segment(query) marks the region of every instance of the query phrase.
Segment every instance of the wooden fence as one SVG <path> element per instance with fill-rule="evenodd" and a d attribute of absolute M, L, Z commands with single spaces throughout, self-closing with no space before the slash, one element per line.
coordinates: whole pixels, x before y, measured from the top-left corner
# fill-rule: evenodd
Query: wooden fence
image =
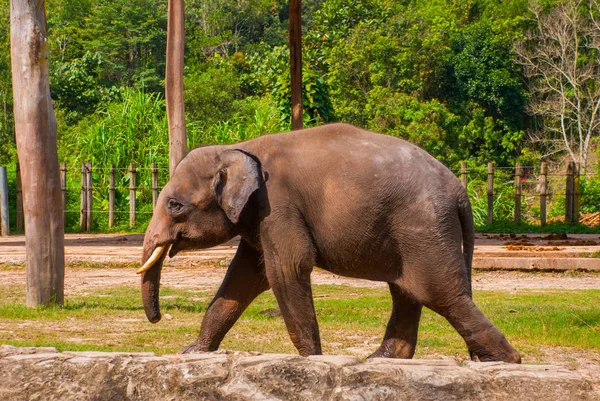
<path fill-rule="evenodd" d="M 117 168 L 112 164 L 108 170 L 108 228 L 115 226 L 115 213 L 129 213 L 129 226 L 135 226 L 137 213 L 136 194 L 141 188 L 136 185 L 137 181 L 138 169 L 132 162 L 127 170 L 129 184 L 127 188 L 117 188 L 116 184 Z M 60 163 L 60 171 L 63 209 L 65 213 L 65 223 L 67 213 L 79 213 L 79 225 L 81 231 L 91 231 L 95 212 L 106 212 L 106 210 L 95 210 L 93 203 L 94 180 L 92 176 L 92 166 L 90 162 L 82 163 L 81 172 L 80 205 L 79 210 L 67 210 L 68 204 L 67 167 L 65 163 Z M 565 174 L 559 176 L 564 177 L 565 199 L 565 221 L 569 223 L 579 222 L 580 189 L 580 176 L 578 166 L 572 161 L 568 166 Z M 536 191 L 539 198 L 539 206 L 540 224 L 544 226 L 547 222 L 547 205 L 549 196 L 548 169 L 546 163 L 540 163 L 536 180 Z M 519 222 L 523 219 L 522 208 L 524 169 L 531 170 L 532 166 L 523 167 L 519 162 L 513 167 L 502 167 L 511 171 L 514 179 L 514 222 Z M 494 223 L 495 184 L 497 177 L 497 169 L 492 162 L 487 165 L 487 224 Z M 23 217 L 22 196 L 19 167 L 17 163 L 16 172 L 16 223 L 15 227 L 17 232 L 23 232 Z M 151 173 L 151 188 L 142 188 L 152 190 L 152 209 L 156 204 L 159 192 L 159 168 L 154 162 L 149 169 Z M 129 210 L 115 211 L 115 197 L 118 189 L 124 191 L 129 190 Z M 469 174 L 475 171 L 467 169 L 467 164 L 463 162 L 458 174 L 463 185 L 467 187 Z M 8 220 L 5 216 L 1 217 L 2 225 L 2 235 L 8 235 Z M 8 198 L 5 184 L 0 183 L 0 201 Z M 0 213 L 7 215 L 4 208 L 0 208 Z M 96 171 L 106 171 L 101 168 Z M 6 182 L 6 172 L 3 178 Z M 0 182 L 2 176 L 0 170 Z"/>

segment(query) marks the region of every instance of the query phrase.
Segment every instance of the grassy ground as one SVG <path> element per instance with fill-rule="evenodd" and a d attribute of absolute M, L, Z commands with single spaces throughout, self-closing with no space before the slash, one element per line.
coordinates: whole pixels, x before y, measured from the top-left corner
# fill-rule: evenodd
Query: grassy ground
<path fill-rule="evenodd" d="M 161 303 L 163 315 L 170 315 L 155 325 L 148 323 L 143 313 L 138 287 L 110 287 L 99 289 L 84 289 L 68 297 L 64 308 L 30 309 L 25 307 L 25 287 L 0 285 L 0 343 L 21 346 L 53 346 L 61 350 L 150 351 L 160 354 L 177 352 L 179 348 L 192 342 L 197 334 L 202 316 L 213 293 L 167 288 L 161 288 Z M 567 347 L 577 352 L 600 354 L 600 290 L 534 292 L 530 291 L 500 292 L 480 291 L 475 294 L 476 301 L 483 311 L 505 334 L 511 343 L 522 352 L 525 361 L 538 361 L 544 347 Z M 390 311 L 391 301 L 387 290 L 321 285 L 315 285 L 314 290 L 315 304 L 319 321 L 324 354 L 350 354 L 365 357 L 376 349 L 382 338 Z M 277 316 L 276 303 L 270 291 L 257 299 L 225 338 L 221 348 L 234 350 L 295 353 L 281 317 Z M 417 357 L 426 358 L 454 357 L 460 359 L 469 358 L 463 341 L 445 320 L 430 311 L 425 309 L 420 328 Z"/>

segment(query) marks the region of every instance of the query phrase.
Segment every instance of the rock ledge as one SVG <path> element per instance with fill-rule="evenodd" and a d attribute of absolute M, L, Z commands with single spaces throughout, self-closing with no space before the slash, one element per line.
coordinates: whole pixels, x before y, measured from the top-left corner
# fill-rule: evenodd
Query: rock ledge
<path fill-rule="evenodd" d="M 479 363 L 469 362 L 463 365 L 447 360 L 404 360 L 374 359 L 363 362 L 350 356 L 316 356 L 305 358 L 294 355 L 220 352 L 189 355 L 157 355 L 150 353 L 58 352 L 53 348 L 23 348 L 0 346 L 0 400 L 293 400 L 516 400 L 531 399 L 566 400 L 597 400 L 591 384 L 578 373 L 554 365 L 515 365 L 500 363 Z"/>

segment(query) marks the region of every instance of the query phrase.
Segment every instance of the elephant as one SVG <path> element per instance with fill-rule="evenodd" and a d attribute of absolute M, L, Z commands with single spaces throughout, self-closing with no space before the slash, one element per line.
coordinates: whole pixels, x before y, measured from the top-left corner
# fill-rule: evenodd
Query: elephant
<path fill-rule="evenodd" d="M 301 356 L 322 354 L 321 344 L 311 287 L 311 273 L 315 266 L 338 275 L 388 283 L 392 299 L 392 310 L 383 341 L 371 357 L 412 358 L 415 352 L 419 323 L 423 305 L 443 316 L 465 340 L 472 359 L 521 363 L 520 354 L 509 343 L 499 329 L 488 320 L 472 300 L 471 271 L 474 246 L 474 227 L 471 206 L 465 189 L 451 171 L 424 150 L 399 138 L 370 132 L 347 124 L 337 123 L 295 131 L 262 136 L 239 144 L 207 146 L 194 149 L 181 161 L 160 194 L 144 238 L 141 273 L 142 300 L 147 319 L 154 324 L 160 320 L 159 287 L 163 260 L 183 250 L 213 247 L 239 236 L 240 243 L 221 285 L 203 317 L 198 338 L 179 352 L 186 353 L 214 351 L 241 314 L 260 293 L 272 289 L 291 340 Z"/>

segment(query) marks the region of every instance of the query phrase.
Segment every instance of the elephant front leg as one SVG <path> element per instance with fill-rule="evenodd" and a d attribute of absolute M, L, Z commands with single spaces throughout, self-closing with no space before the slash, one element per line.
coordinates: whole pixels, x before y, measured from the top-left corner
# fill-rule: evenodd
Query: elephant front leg
<path fill-rule="evenodd" d="M 213 351 L 217 349 L 226 334 L 248 306 L 258 295 L 270 288 L 266 276 L 260 253 L 254 249 L 244 241 L 241 241 L 236 254 L 229 267 L 226 275 L 215 297 L 209 306 L 204 316 L 198 338 L 194 343 L 182 349 L 179 353 L 189 353 Z"/>
<path fill-rule="evenodd" d="M 367 358 L 381 357 L 390 358 L 402 358 L 409 359 L 413 357 L 415 352 L 417 340 L 418 328 L 422 309 L 422 305 L 407 294 L 396 284 L 389 283 L 390 292 L 392 296 L 393 306 L 392 313 L 389 321 L 387 327 L 383 342 L 376 352 Z"/>
<path fill-rule="evenodd" d="M 280 308 L 287 330 L 292 341 L 301 356 L 317 355 L 322 354 L 318 325 L 314 308 L 310 278 L 314 263 L 314 259 L 309 248 L 305 246 L 307 242 L 299 239 L 286 246 L 279 246 L 268 238 L 263 238 L 263 242 L 265 261 L 265 268 L 268 280 Z M 298 236 L 288 233 L 286 238 Z"/>

